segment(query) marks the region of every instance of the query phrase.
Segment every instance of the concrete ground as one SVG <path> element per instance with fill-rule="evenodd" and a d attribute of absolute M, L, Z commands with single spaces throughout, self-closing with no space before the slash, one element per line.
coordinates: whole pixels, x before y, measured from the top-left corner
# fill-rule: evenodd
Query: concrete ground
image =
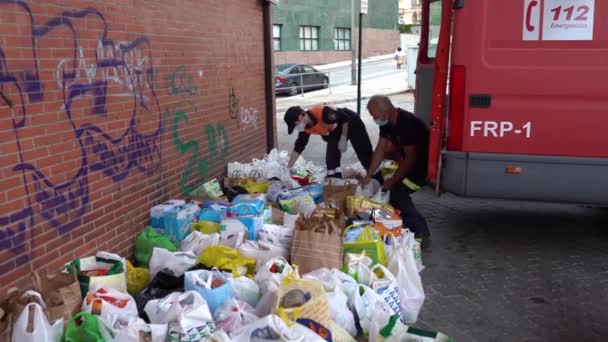
<path fill-rule="evenodd" d="M 426 268 L 421 274 L 427 298 L 416 326 L 444 332 L 459 342 L 518 341 L 608 341 L 608 210 L 567 205 L 461 198 L 446 193 L 438 197 L 429 189 L 423 189 L 414 195 L 414 201 L 428 221 L 432 233 L 433 243 L 431 250 L 422 253 Z M 325 144 L 319 137 L 311 137 L 309 145 L 303 155 L 319 164 L 324 164 Z M 281 113 L 277 113 L 279 121 L 279 148 L 291 150 L 295 136 L 287 136 Z M 413 107 L 413 94 L 398 94 L 391 97 L 396 105 L 411 111 Z M 363 118 L 375 146 L 379 131 L 365 110 Z M 357 160 L 350 146 L 343 158 L 343 165 Z M 357 103 L 348 102 L 340 105 L 353 109 Z"/>

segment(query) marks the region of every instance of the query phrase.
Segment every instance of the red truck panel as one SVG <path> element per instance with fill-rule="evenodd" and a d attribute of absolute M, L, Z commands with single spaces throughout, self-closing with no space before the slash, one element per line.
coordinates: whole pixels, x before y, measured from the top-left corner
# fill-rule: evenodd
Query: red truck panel
<path fill-rule="evenodd" d="M 462 151 L 535 155 L 608 157 L 608 25 L 605 20 L 608 16 L 608 1 L 590 0 L 522 0 L 516 1 L 476 0 L 467 2 L 464 8 L 456 11 L 453 38 L 453 65 L 464 66 L 466 74 L 465 105 Z M 468 97 L 478 94 L 491 96 L 490 108 L 472 108 Z"/>

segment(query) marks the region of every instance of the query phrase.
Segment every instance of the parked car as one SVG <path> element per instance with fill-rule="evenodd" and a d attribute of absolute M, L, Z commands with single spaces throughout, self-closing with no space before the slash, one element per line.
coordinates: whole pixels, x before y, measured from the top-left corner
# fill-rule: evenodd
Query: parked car
<path fill-rule="evenodd" d="M 292 96 L 302 92 L 302 86 L 305 91 L 313 89 L 323 89 L 329 87 L 329 78 L 326 74 L 319 71 L 310 65 L 300 64 L 281 64 L 275 66 L 275 83 L 276 93 L 286 93 Z"/>

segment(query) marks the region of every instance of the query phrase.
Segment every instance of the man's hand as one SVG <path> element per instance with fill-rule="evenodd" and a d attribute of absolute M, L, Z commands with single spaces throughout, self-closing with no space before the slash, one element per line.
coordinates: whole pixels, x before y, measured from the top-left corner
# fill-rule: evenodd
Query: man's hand
<path fill-rule="evenodd" d="M 347 136 L 343 135 L 340 138 L 338 145 L 339 150 L 343 153 L 346 152 L 348 146 L 347 143 Z"/>
<path fill-rule="evenodd" d="M 381 189 L 384 192 L 388 191 L 392 188 L 394 184 L 392 176 L 384 181 L 382 186 Z"/>
<path fill-rule="evenodd" d="M 366 175 L 366 176 L 362 178 L 360 182 L 362 186 L 364 186 L 368 185 L 371 179 L 372 178 L 368 175 Z"/>

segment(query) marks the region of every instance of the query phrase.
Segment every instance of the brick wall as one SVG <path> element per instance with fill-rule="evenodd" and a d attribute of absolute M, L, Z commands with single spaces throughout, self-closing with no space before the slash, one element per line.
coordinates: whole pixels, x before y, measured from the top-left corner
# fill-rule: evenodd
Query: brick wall
<path fill-rule="evenodd" d="M 278 65 L 284 63 L 298 63 L 316 65 L 325 64 L 349 60 L 351 59 L 351 51 L 286 51 L 282 52 L 274 52 L 274 63 Z"/>
<path fill-rule="evenodd" d="M 400 32 L 397 30 L 369 29 L 364 29 L 363 34 L 363 40 L 365 43 L 363 47 L 363 56 L 364 58 L 394 53 L 400 45 Z"/>
<path fill-rule="evenodd" d="M 17 284 L 29 285 L 29 273 L 34 270 L 43 272 L 56 270 L 73 258 L 91 255 L 100 249 L 131 256 L 136 234 L 148 223 L 150 207 L 170 198 L 184 194 L 196 183 L 223 174 L 226 161 L 260 158 L 266 150 L 264 100 L 263 30 L 261 2 L 248 0 L 217 1 L 211 0 L 188 1 L 112 0 L 96 1 L 72 0 L 21 1 L 0 1 L 0 89 L 7 100 L 0 99 L 0 259 L 1 290 Z"/>
<path fill-rule="evenodd" d="M 346 61 L 351 59 L 351 51 L 278 51 L 274 53 L 274 60 L 275 64 L 290 63 L 297 63 L 317 65 Z M 400 45 L 400 33 L 396 30 L 372 29 L 363 29 L 363 54 L 364 58 L 394 53 Z"/>

